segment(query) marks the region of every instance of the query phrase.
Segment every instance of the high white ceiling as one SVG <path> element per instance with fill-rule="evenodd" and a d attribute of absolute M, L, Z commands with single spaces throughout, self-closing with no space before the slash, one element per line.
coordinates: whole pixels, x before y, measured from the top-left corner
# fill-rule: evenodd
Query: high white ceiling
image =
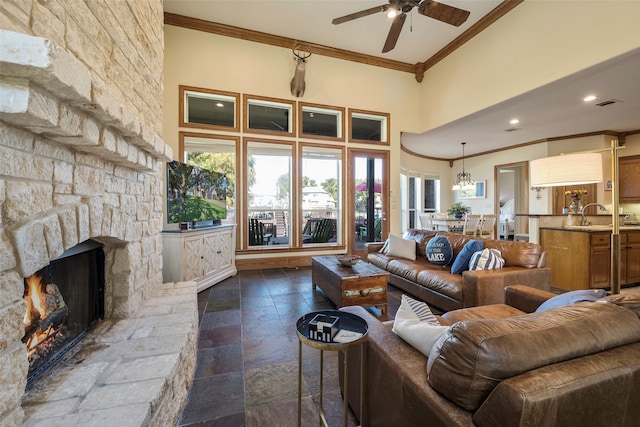
<path fill-rule="evenodd" d="M 402 143 L 409 150 L 433 157 L 450 159 L 462 156 L 459 142 L 467 141 L 466 155 L 483 152 L 545 138 L 604 130 L 621 132 L 640 129 L 640 51 L 597 66 L 469 116 L 422 134 L 403 134 Z M 442 2 L 471 12 L 467 21 L 458 28 L 419 14 L 415 8 L 409 13 L 395 48 L 386 54 L 381 53 L 390 25 L 390 20 L 381 12 L 338 25 L 332 25 L 332 19 L 362 10 L 386 4 L 386 0 L 164 0 L 164 8 L 167 12 L 290 38 L 412 64 L 424 62 L 500 4 L 501 0 L 447 0 Z M 595 93 L 599 98 L 591 104 L 584 103 L 581 98 L 590 93 Z M 613 98 L 619 101 L 603 108 L 592 104 Z M 522 121 L 516 125 L 509 125 L 504 117 L 517 117 Z M 509 128 L 519 129 L 511 132 L 505 132 Z"/>

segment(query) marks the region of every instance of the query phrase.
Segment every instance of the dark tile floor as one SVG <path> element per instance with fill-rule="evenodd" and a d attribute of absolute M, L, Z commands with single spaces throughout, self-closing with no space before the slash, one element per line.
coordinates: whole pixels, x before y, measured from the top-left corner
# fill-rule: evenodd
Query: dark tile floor
<path fill-rule="evenodd" d="M 285 427 L 297 425 L 298 341 L 295 330 L 296 321 L 302 315 L 312 311 L 336 308 L 320 289 L 312 290 L 310 266 L 297 269 L 272 269 L 244 271 L 198 294 L 200 325 L 196 372 L 183 413 L 178 426 L 239 427 L 270 426 Z M 302 425 L 318 425 L 319 371 L 320 351 L 303 345 Z M 329 426 L 342 426 L 342 402 L 338 380 L 338 352 L 324 352 L 324 406 Z M 401 292 L 394 288 L 389 288 L 389 310 L 384 314 L 372 307 L 367 308 L 381 320 L 393 319 L 400 302 Z M 349 426 L 357 425 L 355 418 L 350 414 Z"/>

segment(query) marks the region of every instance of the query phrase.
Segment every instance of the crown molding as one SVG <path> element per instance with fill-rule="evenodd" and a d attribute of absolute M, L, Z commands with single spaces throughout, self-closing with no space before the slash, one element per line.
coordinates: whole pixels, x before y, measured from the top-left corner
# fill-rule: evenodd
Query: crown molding
<path fill-rule="evenodd" d="M 543 138 L 505 147 L 472 154 L 466 154 L 464 157 L 465 159 L 487 155 L 495 153 L 542 143 L 593 136 L 598 135 L 618 137 L 620 145 L 625 145 L 626 136 L 628 136 L 640 133 L 640 129 L 626 132 L 618 132 L 610 130 L 604 130 L 585 133 Z M 448 158 L 443 158 L 427 156 L 417 153 L 407 148 L 401 143 L 400 147 L 402 151 L 411 155 L 424 159 L 449 162 L 450 166 L 455 161 L 463 159 L 462 157 Z"/>
<path fill-rule="evenodd" d="M 295 39 L 213 22 L 166 12 L 164 14 L 164 24 L 169 25 L 260 43 L 291 49 L 298 43 L 302 43 L 309 47 L 312 53 L 325 56 L 403 72 L 413 73 L 417 82 L 422 82 L 425 71 L 432 67 L 478 34 L 525 0 L 505 0 L 499 5 L 450 43 L 426 61 L 413 64 L 378 57 Z"/>

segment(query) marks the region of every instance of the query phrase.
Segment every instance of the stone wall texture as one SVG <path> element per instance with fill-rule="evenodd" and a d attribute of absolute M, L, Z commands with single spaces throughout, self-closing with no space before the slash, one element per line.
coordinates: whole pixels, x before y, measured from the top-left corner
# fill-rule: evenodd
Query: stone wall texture
<path fill-rule="evenodd" d="M 163 13 L 161 0 L 2 0 L 0 8 L 0 425 L 19 425 L 25 417 L 21 405 L 28 367 L 26 351 L 20 340 L 24 332 L 21 322 L 25 307 L 22 297 L 24 278 L 44 267 L 68 249 L 88 239 L 94 239 L 106 245 L 106 318 L 127 318 L 134 314 L 154 288 L 162 284 L 162 249 L 161 232 L 163 224 L 162 162 L 172 159 L 172 150 L 162 139 L 162 119 Z"/>

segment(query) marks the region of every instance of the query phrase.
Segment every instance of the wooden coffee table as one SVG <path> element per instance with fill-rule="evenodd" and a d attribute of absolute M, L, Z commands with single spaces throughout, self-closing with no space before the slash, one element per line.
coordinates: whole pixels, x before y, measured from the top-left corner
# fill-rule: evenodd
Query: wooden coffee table
<path fill-rule="evenodd" d="M 351 305 L 374 306 L 385 313 L 387 304 L 387 284 L 388 272 L 362 260 L 350 267 L 343 266 L 335 256 L 318 256 L 312 258 L 312 278 L 313 290 L 317 286 L 321 288 L 338 308 Z"/>

